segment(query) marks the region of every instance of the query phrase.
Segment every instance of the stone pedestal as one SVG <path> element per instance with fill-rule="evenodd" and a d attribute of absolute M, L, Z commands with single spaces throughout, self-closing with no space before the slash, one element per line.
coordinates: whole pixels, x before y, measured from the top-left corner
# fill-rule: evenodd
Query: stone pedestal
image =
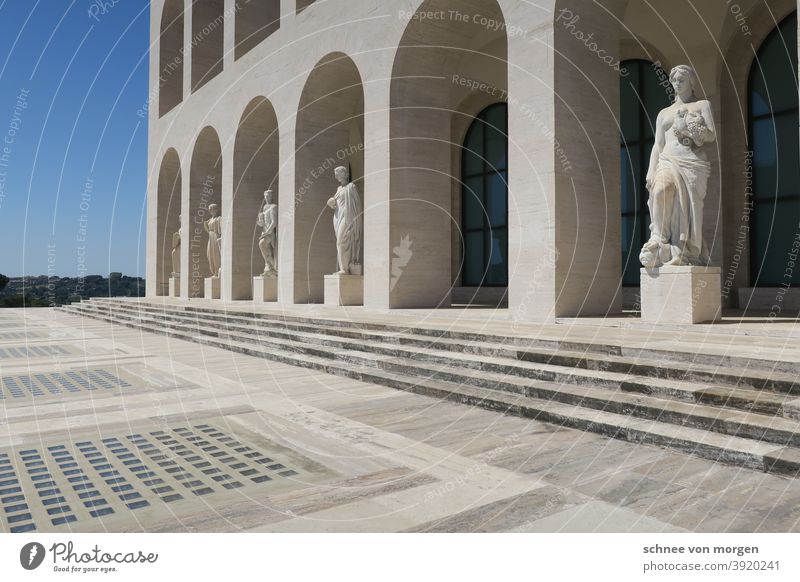
<path fill-rule="evenodd" d="M 254 277 L 253 282 L 253 298 L 254 302 L 275 302 L 278 298 L 278 291 L 277 276 L 262 277 Z"/>
<path fill-rule="evenodd" d="M 170 277 L 168 285 L 168 297 L 180 297 L 180 277 Z"/>
<path fill-rule="evenodd" d="M 220 299 L 220 290 L 221 286 L 219 277 L 206 277 L 205 280 L 205 292 L 204 297 L 207 299 Z"/>
<path fill-rule="evenodd" d="M 718 321 L 721 315 L 721 269 L 717 267 L 665 266 L 655 269 L 641 269 L 641 313 L 643 322 L 653 323 L 691 324 Z"/>
<path fill-rule="evenodd" d="M 326 275 L 324 279 L 324 304 L 332 306 L 348 306 L 363 305 L 363 276 L 359 275 Z"/>

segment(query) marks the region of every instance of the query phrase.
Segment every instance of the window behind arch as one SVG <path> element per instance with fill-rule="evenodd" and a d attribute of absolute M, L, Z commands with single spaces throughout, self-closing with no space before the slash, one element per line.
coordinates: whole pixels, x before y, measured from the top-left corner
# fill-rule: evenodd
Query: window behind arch
<path fill-rule="evenodd" d="M 755 286 L 775 286 L 800 283 L 800 265 L 790 266 L 790 262 L 796 236 L 800 235 L 800 158 L 798 130 L 798 95 L 797 12 L 780 23 L 764 41 L 751 68 L 749 82 L 749 133 L 753 175 L 753 215 L 751 219 L 751 283 Z"/>
<path fill-rule="evenodd" d="M 462 285 L 467 286 L 506 286 L 508 282 L 508 184 L 508 172 L 507 105 L 499 102 L 484 109 L 471 124 L 464 141 L 461 170 L 462 188 L 462 212 L 461 221 L 464 249 L 462 269 Z"/>
<path fill-rule="evenodd" d="M 647 204 L 648 194 L 645 184 L 651 153 L 655 140 L 655 122 L 659 111 L 671 104 L 671 88 L 667 73 L 656 64 L 646 60 L 635 59 L 622 62 L 620 82 L 621 181 L 623 286 L 640 286 L 640 265 L 638 257 L 642 246 L 649 238 L 650 215 Z"/>

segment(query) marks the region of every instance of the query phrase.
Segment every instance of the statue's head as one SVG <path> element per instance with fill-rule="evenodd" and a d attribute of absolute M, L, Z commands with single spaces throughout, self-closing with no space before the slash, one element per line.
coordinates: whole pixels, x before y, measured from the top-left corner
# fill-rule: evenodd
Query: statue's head
<path fill-rule="evenodd" d="M 689 94 L 693 96 L 697 96 L 698 80 L 695 70 L 691 67 L 687 65 L 678 65 L 671 70 L 669 78 L 670 82 L 675 90 L 675 94 L 679 96 Z"/>
<path fill-rule="evenodd" d="M 274 203 L 273 202 L 274 194 L 272 190 L 266 190 L 264 193 L 264 199 L 265 203 L 270 204 Z"/>
<path fill-rule="evenodd" d="M 349 181 L 349 172 L 347 168 L 343 166 L 339 166 L 334 169 L 334 174 L 337 180 L 342 181 L 340 182 L 345 182 Z"/>
<path fill-rule="evenodd" d="M 215 217 L 218 215 L 218 205 L 213 203 L 209 205 L 209 210 L 212 216 Z"/>

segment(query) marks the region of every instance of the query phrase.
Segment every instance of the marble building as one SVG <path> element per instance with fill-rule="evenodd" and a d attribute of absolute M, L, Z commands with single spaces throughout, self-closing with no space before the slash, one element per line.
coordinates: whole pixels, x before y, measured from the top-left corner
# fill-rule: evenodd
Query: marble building
<path fill-rule="evenodd" d="M 794 285 L 800 278 L 795 262 L 800 245 L 800 165 L 798 161 L 797 0 L 678 1 L 448 0 L 154 0 L 151 4 L 147 280 L 149 297 L 173 294 L 187 300 L 206 296 L 205 279 L 212 276 L 207 250 L 210 207 L 217 204 L 220 218 L 219 301 L 253 301 L 255 279 L 265 272 L 257 221 L 267 189 L 274 193 L 278 211 L 276 251 L 277 303 L 284 306 L 325 302 L 326 277 L 338 271 L 336 238 L 327 201 L 338 191 L 335 167 L 346 167 L 363 206 L 359 303 L 371 309 L 434 308 L 466 303 L 503 306 L 514 320 L 547 322 L 562 317 L 615 314 L 638 303 L 641 248 L 650 236 L 646 178 L 657 113 L 674 99 L 668 73 L 679 64 L 696 70 L 699 96 L 710 103 L 717 139 L 706 145 L 710 166 L 702 222 L 711 265 L 720 268 L 720 298 L 724 307 L 786 313 L 800 309 Z"/>

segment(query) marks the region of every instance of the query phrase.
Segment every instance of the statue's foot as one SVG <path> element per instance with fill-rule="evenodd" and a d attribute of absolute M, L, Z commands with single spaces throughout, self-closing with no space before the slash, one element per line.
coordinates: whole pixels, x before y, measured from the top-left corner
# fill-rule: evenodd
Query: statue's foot
<path fill-rule="evenodd" d="M 348 274 L 347 271 L 341 270 L 336 272 L 335 271 L 334 275 L 346 275 Z"/>
<path fill-rule="evenodd" d="M 683 266 L 689 264 L 688 262 L 684 261 L 682 257 L 678 256 L 669 261 L 665 263 L 665 265 L 670 266 Z"/>

